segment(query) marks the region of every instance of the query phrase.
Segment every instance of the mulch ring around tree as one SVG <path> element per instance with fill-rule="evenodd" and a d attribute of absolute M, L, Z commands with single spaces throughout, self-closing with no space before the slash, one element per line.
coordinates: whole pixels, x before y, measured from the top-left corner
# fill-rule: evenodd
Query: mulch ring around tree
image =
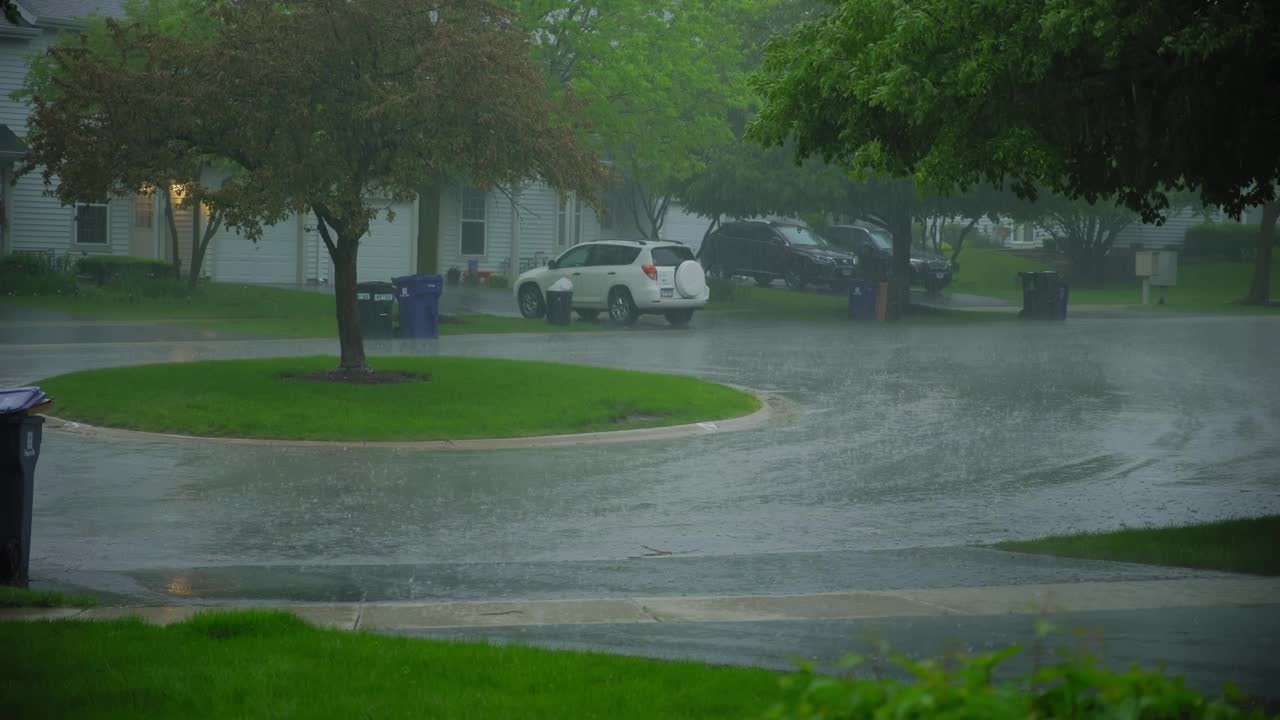
<path fill-rule="evenodd" d="M 377 371 L 372 369 L 363 371 L 357 370 L 340 370 L 320 371 L 304 373 L 286 373 L 281 375 L 283 379 L 321 382 L 370 385 L 418 383 L 431 382 L 431 374 L 394 371 Z"/>

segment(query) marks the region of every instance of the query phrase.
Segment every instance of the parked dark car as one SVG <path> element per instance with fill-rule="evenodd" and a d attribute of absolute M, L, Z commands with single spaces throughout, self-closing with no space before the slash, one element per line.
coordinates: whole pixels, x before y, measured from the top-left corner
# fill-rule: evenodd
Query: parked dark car
<path fill-rule="evenodd" d="M 862 270 L 867 277 L 886 282 L 889 276 L 893 252 L 892 235 L 883 229 L 853 225 L 836 225 L 828 228 L 824 234 L 831 243 L 855 254 L 859 259 Z M 923 287 L 930 294 L 938 293 L 951 282 L 955 269 L 947 259 L 926 251 L 914 250 L 911 259 L 911 284 Z"/>
<path fill-rule="evenodd" d="M 789 288 L 799 290 L 810 284 L 825 285 L 837 288 L 846 286 L 858 273 L 858 257 L 832 245 L 803 225 L 793 223 L 764 221 L 737 221 L 724 224 L 705 239 L 697 257 L 712 278 L 726 278 L 739 275 L 753 277 L 760 286 L 767 286 L 781 277 Z"/>

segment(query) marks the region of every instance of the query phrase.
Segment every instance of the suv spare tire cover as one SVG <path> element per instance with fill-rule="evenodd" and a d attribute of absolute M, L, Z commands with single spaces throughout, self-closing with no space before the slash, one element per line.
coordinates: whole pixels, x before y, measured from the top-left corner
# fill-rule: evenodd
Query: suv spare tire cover
<path fill-rule="evenodd" d="M 691 260 L 686 260 L 679 265 L 675 274 L 675 282 L 676 288 L 682 298 L 692 298 L 702 295 L 707 289 L 705 274 L 702 267 L 698 262 Z"/>

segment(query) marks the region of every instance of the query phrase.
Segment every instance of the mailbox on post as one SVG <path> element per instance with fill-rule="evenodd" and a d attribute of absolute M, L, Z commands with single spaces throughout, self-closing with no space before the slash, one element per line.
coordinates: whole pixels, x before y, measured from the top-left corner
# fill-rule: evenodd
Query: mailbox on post
<path fill-rule="evenodd" d="M 1167 288 L 1176 285 L 1177 269 L 1177 252 L 1173 250 L 1142 250 L 1135 253 L 1135 274 L 1143 280 L 1142 291 L 1142 304 L 1148 304 L 1150 287 L 1154 286 L 1160 288 L 1160 296 L 1158 303 L 1162 305 L 1166 303 L 1167 297 Z"/>

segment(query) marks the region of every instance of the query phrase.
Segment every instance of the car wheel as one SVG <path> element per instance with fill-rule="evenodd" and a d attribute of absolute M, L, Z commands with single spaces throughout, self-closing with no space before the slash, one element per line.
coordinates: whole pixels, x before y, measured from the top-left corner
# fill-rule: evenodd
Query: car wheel
<path fill-rule="evenodd" d="M 595 310 L 576 310 L 578 316 L 582 321 L 589 322 L 594 322 L 598 319 L 599 311 Z"/>
<path fill-rule="evenodd" d="M 629 291 L 625 288 L 618 287 L 612 290 L 609 295 L 609 314 L 612 321 L 618 324 L 628 326 L 635 324 L 640 316 Z"/>
<path fill-rule="evenodd" d="M 803 290 L 807 282 L 799 268 L 791 268 L 786 273 L 784 279 L 787 287 L 792 290 L 798 291 Z"/>
<path fill-rule="evenodd" d="M 536 284 L 528 283 L 521 288 L 519 295 L 519 308 L 522 316 L 527 319 L 537 319 L 542 317 L 545 313 L 545 307 L 542 294 Z"/>
<path fill-rule="evenodd" d="M 765 275 L 755 275 L 754 279 L 758 287 L 770 287 L 775 279 L 771 276 Z"/>
<path fill-rule="evenodd" d="M 665 316 L 669 324 L 678 327 L 682 327 L 687 326 L 693 317 L 694 311 L 686 309 L 687 310 L 674 310 L 665 312 Z"/>

